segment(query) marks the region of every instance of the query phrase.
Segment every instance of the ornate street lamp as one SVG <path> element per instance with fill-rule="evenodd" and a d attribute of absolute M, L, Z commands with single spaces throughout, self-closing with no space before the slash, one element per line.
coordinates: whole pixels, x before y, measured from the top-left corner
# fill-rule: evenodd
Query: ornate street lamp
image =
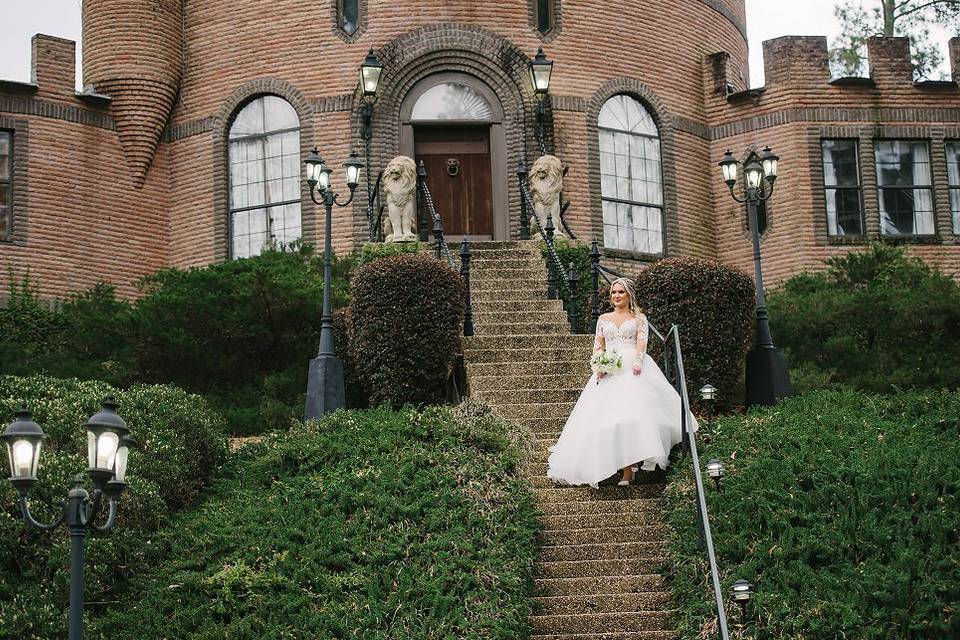
<path fill-rule="evenodd" d="M 360 135 L 364 142 L 366 166 L 371 167 L 371 158 L 370 149 L 372 137 L 372 120 L 374 105 L 377 99 L 377 93 L 383 69 L 383 67 L 371 48 L 360 67 L 360 85 L 362 90 L 361 121 Z M 368 169 L 366 180 L 368 232 L 371 243 L 375 239 L 375 235 L 373 214 L 375 198 L 371 184 L 371 173 Z"/>
<path fill-rule="evenodd" d="M 545 141 L 545 102 L 548 92 L 552 74 L 553 62 L 547 58 L 541 46 L 535 57 L 529 64 L 529 72 L 531 81 L 537 101 L 536 126 L 535 132 L 541 155 L 546 154 Z"/>
<path fill-rule="evenodd" d="M 320 156 L 316 147 L 305 160 L 306 179 L 313 203 L 325 206 L 324 272 L 323 281 L 323 305 L 319 351 L 317 357 L 310 361 L 304 419 L 316 418 L 345 406 L 345 392 L 342 362 L 335 356 L 333 336 L 330 290 L 332 275 L 332 206 L 347 207 L 353 199 L 364 164 L 353 151 L 343 165 L 350 196 L 345 202 L 339 202 L 338 195 L 332 189 L 330 179 L 332 172 Z M 322 199 L 317 200 L 316 191 Z"/>
<path fill-rule="evenodd" d="M 779 399 L 793 394 L 788 367 L 782 351 L 774 347 L 770 331 L 762 278 L 760 244 L 757 220 L 759 203 L 772 197 L 774 183 L 777 177 L 779 158 L 767 146 L 758 157 L 754 152 L 746 160 L 743 169 L 745 175 L 744 198 L 740 198 L 733 192 L 738 179 L 738 162 L 728 149 L 720 163 L 724 179 L 734 200 L 748 205 L 749 225 L 752 237 L 755 278 L 756 312 L 756 343 L 747 356 L 746 371 L 746 406 L 775 405 Z"/>
<path fill-rule="evenodd" d="M 39 424 L 32 421 L 32 415 L 24 403 L 15 414 L 16 420 L 8 426 L 1 437 L 7 446 L 10 470 L 10 481 L 18 490 L 21 516 L 28 525 L 46 531 L 65 523 L 71 535 L 71 555 L 69 633 L 69 640 L 83 640 L 84 579 L 84 544 L 89 528 L 104 534 L 115 525 L 118 499 L 127 485 L 125 481 L 129 450 L 134 444 L 125 422 L 116 412 L 117 404 L 109 397 L 104 400 L 101 411 L 88 419 L 86 424 L 88 447 L 88 473 L 95 487 L 91 495 L 83 486 L 82 476 L 78 476 L 59 517 L 55 522 L 48 524 L 37 521 L 29 510 L 28 493 L 37 480 L 42 441 L 47 438 Z M 94 524 L 105 497 L 108 501 L 108 516 L 105 525 Z"/>

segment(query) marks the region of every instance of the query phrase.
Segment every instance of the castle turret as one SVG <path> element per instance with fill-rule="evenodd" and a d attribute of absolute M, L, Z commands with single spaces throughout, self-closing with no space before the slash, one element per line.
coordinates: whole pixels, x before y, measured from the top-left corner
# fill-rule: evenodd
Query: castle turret
<path fill-rule="evenodd" d="M 142 186 L 175 101 L 181 79 L 183 62 L 183 0 L 84 0 L 82 9 L 84 85 L 92 84 L 97 92 L 112 96 L 111 111 L 126 159 L 133 173 L 134 185 Z"/>

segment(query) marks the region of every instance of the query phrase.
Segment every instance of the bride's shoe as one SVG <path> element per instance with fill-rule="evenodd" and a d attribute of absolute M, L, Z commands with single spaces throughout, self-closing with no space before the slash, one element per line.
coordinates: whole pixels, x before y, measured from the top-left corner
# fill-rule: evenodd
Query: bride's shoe
<path fill-rule="evenodd" d="M 630 481 L 625 479 L 621 479 L 618 483 L 618 486 L 625 487 L 623 486 L 628 486 L 630 485 Z"/>

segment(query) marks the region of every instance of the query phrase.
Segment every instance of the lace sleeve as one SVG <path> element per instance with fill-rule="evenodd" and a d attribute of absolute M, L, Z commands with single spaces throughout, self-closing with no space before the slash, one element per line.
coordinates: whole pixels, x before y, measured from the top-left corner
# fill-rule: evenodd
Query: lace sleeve
<path fill-rule="evenodd" d="M 645 315 L 641 313 L 637 320 L 636 350 L 637 358 L 637 362 L 642 362 L 643 356 L 645 355 L 648 341 L 649 331 L 649 327 L 647 319 Z"/>
<path fill-rule="evenodd" d="M 605 339 L 603 334 L 602 325 L 603 321 L 602 319 L 598 319 L 594 342 L 593 345 L 593 351 L 592 355 L 594 355 L 605 350 Z M 594 366 L 590 366 L 594 373 L 598 372 Z"/>

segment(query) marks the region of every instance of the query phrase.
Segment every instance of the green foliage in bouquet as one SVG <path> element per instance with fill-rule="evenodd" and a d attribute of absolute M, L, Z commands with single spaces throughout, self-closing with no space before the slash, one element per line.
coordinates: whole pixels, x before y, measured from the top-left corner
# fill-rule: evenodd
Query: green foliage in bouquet
<path fill-rule="evenodd" d="M 668 258 L 658 262 L 640 272 L 635 278 L 638 303 L 653 324 L 664 333 L 674 324 L 678 325 L 690 400 L 696 406 L 699 399 L 698 389 L 708 383 L 717 388 L 716 410 L 725 410 L 741 401 L 735 394 L 738 379 L 744 366 L 744 357 L 752 341 L 754 318 L 754 288 L 752 280 L 742 272 L 717 262 L 688 258 Z M 661 364 L 660 342 L 651 335 L 648 352 Z"/>
<path fill-rule="evenodd" d="M 899 638 L 960 638 L 958 550 L 960 532 L 960 395 L 952 391 L 908 392 L 885 396 L 847 390 L 813 392 L 786 400 L 777 407 L 721 419 L 711 434 L 701 437 L 701 460 L 720 459 L 728 466 L 721 492 L 708 487 L 707 499 L 724 595 L 734 581 L 742 577 L 754 584 L 756 593 L 744 619 L 736 605 L 728 602 L 728 617 L 743 640 L 778 640 L 788 638 L 856 638 L 864 640 Z M 704 553 L 697 546 L 692 470 L 689 464 L 677 464 L 670 473 L 667 493 L 670 561 L 665 568 L 679 613 L 676 621 L 679 638 L 693 640 L 715 634 L 715 603 Z"/>
<path fill-rule="evenodd" d="M 210 499 L 152 539 L 128 587 L 138 606 L 114 606 L 100 612 L 92 624 L 91 640 L 111 638 L 151 638 L 312 639 L 483 638 L 510 640 L 527 636 L 538 527 L 531 488 L 520 468 L 533 437 L 477 406 L 454 409 L 340 411 L 245 447 L 226 468 Z"/>
<path fill-rule="evenodd" d="M 53 521 L 60 512 L 55 503 L 65 498 L 75 476 L 87 470 L 85 420 L 100 410 L 102 398 L 112 394 L 119 404 L 118 412 L 126 421 L 139 445 L 130 455 L 128 481 L 130 486 L 123 496 L 118 511 L 118 526 L 109 534 L 88 539 L 85 582 L 90 601 L 111 601 L 126 588 L 133 564 L 145 553 L 143 537 L 156 530 L 172 513 L 191 505 L 226 457 L 226 442 L 223 419 L 201 398 L 171 386 L 133 386 L 125 391 L 97 381 L 64 380 L 40 376 L 24 377 L 0 376 L 0 412 L 6 425 L 21 401 L 25 401 L 49 437 L 43 448 L 38 482 L 30 492 L 31 510 L 44 521 Z M 0 483 L 0 585 L 0 639 L 35 640 L 63 639 L 69 598 L 69 536 L 64 528 L 44 533 L 28 528 L 20 518 L 16 490 L 5 480 Z"/>
<path fill-rule="evenodd" d="M 865 251 L 829 259 L 827 272 L 794 276 L 769 296 L 771 327 L 777 344 L 786 347 L 791 365 L 802 373 L 800 388 L 848 386 L 869 391 L 890 392 L 900 389 L 960 388 L 960 287 L 956 281 L 930 267 L 919 259 L 907 257 L 902 249 L 877 243 Z"/>
<path fill-rule="evenodd" d="M 367 385 L 371 405 L 387 404 L 398 407 L 408 403 L 417 405 L 441 402 L 445 400 L 445 386 L 460 345 L 465 298 L 465 289 L 461 279 L 445 263 L 424 255 L 395 255 L 373 261 L 357 270 L 352 287 L 350 309 L 353 320 L 353 356 L 360 377 Z"/>

